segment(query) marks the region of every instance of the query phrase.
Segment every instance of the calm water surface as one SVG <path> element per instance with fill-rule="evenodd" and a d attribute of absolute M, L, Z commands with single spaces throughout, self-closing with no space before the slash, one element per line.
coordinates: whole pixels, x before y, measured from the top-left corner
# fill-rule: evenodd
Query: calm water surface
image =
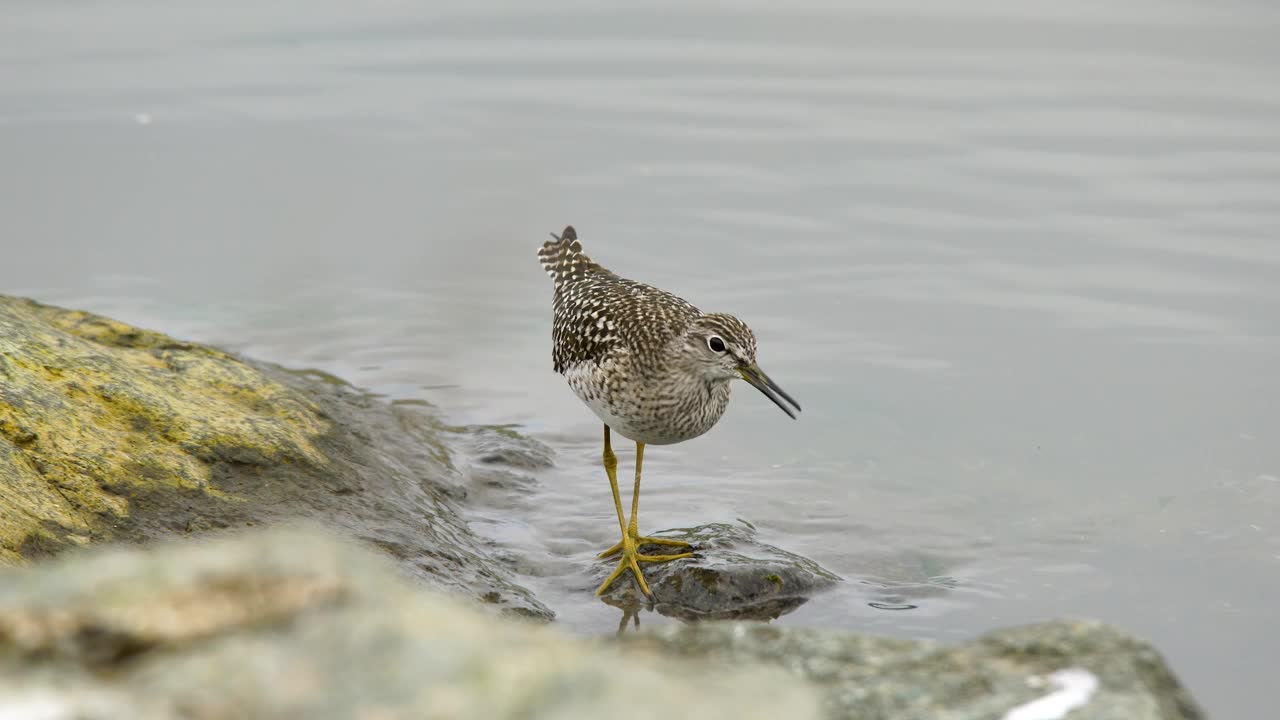
<path fill-rule="evenodd" d="M 1101 617 L 1154 641 L 1217 718 L 1267 716 L 1280 651 L 1280 71 L 1280 9 L 1268 2 L 973 2 L 741 3 L 731 12 L 701 1 L 638 9 L 554 2 L 449 8 L 402 2 L 229 3 L 181 9 L 170 3 L 7 3 L 0 32 L 0 290 L 90 309 L 290 365 L 320 367 L 397 399 L 431 401 L 456 422 L 514 423 L 556 448 L 558 459 L 532 497 L 488 498 L 486 530 L 510 547 L 533 588 L 576 632 L 611 632 L 619 611 L 592 600 L 588 558 L 617 534 L 606 482 L 598 466 L 598 423 L 549 368 L 549 286 L 533 255 L 548 232 L 573 222 L 592 256 L 624 274 L 674 290 L 705 309 L 735 312 L 756 328 L 762 365 L 806 407 L 797 423 L 745 386 L 717 430 L 697 441 L 646 454 L 645 529 L 747 519 L 769 541 L 819 560 L 848 581 L 779 622 L 952 640 L 1000 626 L 1062 616 Z"/>

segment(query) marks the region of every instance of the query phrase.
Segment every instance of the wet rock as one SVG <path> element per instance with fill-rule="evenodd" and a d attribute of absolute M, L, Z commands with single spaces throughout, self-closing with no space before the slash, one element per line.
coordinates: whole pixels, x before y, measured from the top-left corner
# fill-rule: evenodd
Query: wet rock
<path fill-rule="evenodd" d="M 522 470 L 536 470 L 552 467 L 552 449 L 535 439 L 520 434 L 510 427 L 491 425 L 461 427 L 458 431 L 465 435 L 467 453 L 478 463 L 486 465 L 499 465 Z"/>
<path fill-rule="evenodd" d="M 566 637 L 549 626 L 499 619 L 403 582 L 385 560 L 360 547 L 314 534 L 277 530 L 206 542 L 157 543 L 146 549 L 94 549 L 27 569 L 0 571 L 0 716 L 120 720 L 140 718 L 447 718 L 458 720 L 693 717 L 742 720 L 819 717 L 816 691 L 775 668 L 731 667 L 659 657 L 645 651 Z"/>
<path fill-rule="evenodd" d="M 1206 716 L 1152 646 L 1101 623 L 1061 621 L 998 631 L 949 648 L 928 642 L 863 636 L 847 633 L 788 628 L 758 623 L 705 623 L 666 626 L 624 636 L 623 643 L 677 656 L 733 666 L 761 662 L 780 667 L 824 690 L 826 716 L 856 720 L 994 719 L 1033 720 L 1064 718 L 1098 720 L 1198 720 Z"/>
<path fill-rule="evenodd" d="M 833 585 L 841 579 L 809 559 L 757 541 L 754 528 L 744 523 L 736 525 L 718 523 L 654 533 L 654 537 L 682 540 L 691 544 L 695 557 L 641 566 L 653 595 L 653 609 L 661 614 L 686 620 L 736 619 L 772 619 L 795 609 L 815 594 Z M 609 604 L 626 609 L 646 602 L 629 573 L 612 584 L 603 598 Z M 601 562 L 593 569 L 599 581 L 603 581 L 616 565 L 615 561 Z M 674 548 L 646 544 L 640 549 L 643 554 L 662 554 L 682 551 Z"/>
<path fill-rule="evenodd" d="M 491 509 L 512 510 L 520 506 L 522 500 L 533 492 L 538 484 L 532 472 L 552 467 L 553 450 L 546 445 L 503 426 L 467 426 L 455 429 L 459 437 L 458 464 L 466 481 L 461 493 L 474 505 Z"/>
<path fill-rule="evenodd" d="M 387 403 L 320 372 L 293 372 L 92 315 L 0 295 L 0 518 L 0 565 L 39 559 L 85 544 L 109 540 L 131 542 L 236 529 L 293 518 L 313 518 L 379 548 L 399 561 L 401 570 L 424 583 L 485 600 L 490 607 L 525 616 L 550 618 L 553 614 L 513 581 L 512 569 L 492 556 L 490 547 L 464 521 L 456 489 L 468 482 L 455 465 L 451 442 L 471 431 L 444 427 L 429 406 Z M 482 438 L 494 463 L 504 457 L 499 437 Z"/>

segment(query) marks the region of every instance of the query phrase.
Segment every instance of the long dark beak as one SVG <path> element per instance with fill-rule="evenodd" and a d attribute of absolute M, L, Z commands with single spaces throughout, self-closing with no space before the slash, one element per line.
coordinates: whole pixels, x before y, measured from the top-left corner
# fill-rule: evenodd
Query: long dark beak
<path fill-rule="evenodd" d="M 759 390 L 792 418 L 796 419 L 796 412 L 801 410 L 799 404 L 789 395 L 774 383 L 760 368 L 756 363 L 738 369 L 743 379 Z M 784 401 L 794 408 L 794 412 Z"/>

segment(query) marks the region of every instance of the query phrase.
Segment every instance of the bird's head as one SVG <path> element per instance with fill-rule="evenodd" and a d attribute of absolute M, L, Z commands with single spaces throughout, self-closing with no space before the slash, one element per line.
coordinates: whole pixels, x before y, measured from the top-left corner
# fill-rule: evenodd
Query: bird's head
<path fill-rule="evenodd" d="M 746 324 L 732 315 L 712 313 L 701 315 L 691 323 L 684 336 L 682 360 L 694 373 L 700 375 L 707 383 L 726 383 L 735 378 L 742 378 L 758 389 L 794 419 L 801 407 L 762 371 L 756 362 L 756 340 L 754 334 Z"/>

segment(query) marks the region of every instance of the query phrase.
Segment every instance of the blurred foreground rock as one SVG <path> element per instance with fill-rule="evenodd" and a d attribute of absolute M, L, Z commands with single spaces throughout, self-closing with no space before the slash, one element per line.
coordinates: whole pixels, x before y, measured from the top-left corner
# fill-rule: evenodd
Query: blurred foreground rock
<path fill-rule="evenodd" d="M 378 547 L 399 561 L 402 570 L 427 584 L 447 587 L 511 613 L 547 619 L 553 614 L 513 581 L 513 574 L 469 528 L 456 501 L 465 489 L 446 439 L 471 430 L 444 427 L 429 408 L 384 402 L 322 373 L 288 371 L 86 313 L 0 295 L 0 566 L 46 558 L 73 547 L 106 540 L 134 542 L 252 526 L 290 518 L 313 518 Z M 486 434 L 487 462 L 495 467 L 530 455 L 528 444 L 505 447 L 502 433 Z"/>
<path fill-rule="evenodd" d="M 156 544 L 147 549 L 96 549 L 77 552 L 31 568 L 0 571 L 0 716 L 108 720 L 143 718 L 442 718 L 499 720 L 503 718 L 831 718 L 917 720 L 928 718 L 1017 720 L 1201 718 L 1201 713 L 1152 648 L 1103 625 L 1056 623 L 998 632 L 955 647 L 742 622 L 677 625 L 639 633 L 618 643 L 570 639 L 548 626 L 496 618 L 409 585 L 368 550 L 305 532 L 278 530 L 210 541 Z"/>
<path fill-rule="evenodd" d="M 84 720 L 280 718 L 434 718 L 500 720 L 504 718 L 734 718 L 818 718 L 818 694 L 777 669 L 729 668 L 666 658 L 647 651 L 622 651 L 609 644 L 570 639 L 549 627 L 515 620 L 502 621 L 451 600 L 410 587 L 367 551 L 312 535 L 277 531 L 202 543 L 158 544 L 147 550 L 99 550 L 0 575 L 0 717 L 78 718 Z"/>
<path fill-rule="evenodd" d="M 646 580 L 653 594 L 653 609 L 661 614 L 689 621 L 719 619 L 770 620 L 796 609 L 815 594 L 833 586 L 840 578 L 808 559 L 757 541 L 754 528 L 744 524 L 733 525 L 717 523 L 690 528 L 657 532 L 653 536 L 689 542 L 695 557 L 668 562 L 642 565 Z M 626 609 L 638 607 L 645 602 L 631 574 L 627 573 L 610 587 L 603 598 L 608 604 Z M 616 565 L 616 557 L 595 564 L 596 581 L 603 581 Z M 661 554 L 680 550 L 657 546 L 642 546 L 641 552 Z"/>
<path fill-rule="evenodd" d="M 729 666 L 764 663 L 786 669 L 823 689 L 828 717 L 886 720 L 964 719 L 1039 720 L 1199 720 L 1205 715 L 1152 646 L 1102 623 L 1061 621 L 996 631 L 950 648 L 927 642 L 783 627 L 754 623 L 707 623 L 664 627 L 623 637 L 628 645 Z"/>

